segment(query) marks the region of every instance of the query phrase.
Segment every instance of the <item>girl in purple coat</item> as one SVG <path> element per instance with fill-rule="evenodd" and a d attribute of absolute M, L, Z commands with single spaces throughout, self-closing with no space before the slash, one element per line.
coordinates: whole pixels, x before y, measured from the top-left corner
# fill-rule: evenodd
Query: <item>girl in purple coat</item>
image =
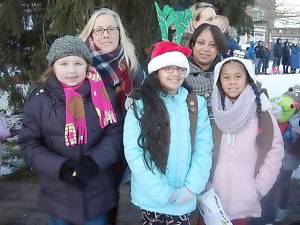
<path fill-rule="evenodd" d="M 34 92 L 25 105 L 22 128 L 19 138 L 19 143 L 26 162 L 39 176 L 39 208 L 49 215 L 49 225 L 106 225 L 107 212 L 117 205 L 118 198 L 116 190 L 117 180 L 113 167 L 123 159 L 122 142 L 122 130 L 119 120 L 104 86 L 102 79 L 94 68 L 90 66 L 91 60 L 89 51 L 80 38 L 72 36 L 66 36 L 58 39 L 53 43 L 47 56 L 49 67 L 45 74 L 45 81 L 42 89 Z"/>

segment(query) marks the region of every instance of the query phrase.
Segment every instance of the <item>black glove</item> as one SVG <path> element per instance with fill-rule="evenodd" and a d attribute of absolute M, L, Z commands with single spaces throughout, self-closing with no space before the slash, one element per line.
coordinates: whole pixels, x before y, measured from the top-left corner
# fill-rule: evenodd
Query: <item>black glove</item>
<path fill-rule="evenodd" d="M 60 169 L 60 179 L 70 184 L 78 186 L 79 184 L 78 180 L 76 176 L 77 172 L 76 171 L 78 167 L 77 163 L 69 159 L 70 160 L 66 160 L 62 165 Z"/>
<path fill-rule="evenodd" d="M 98 175 L 99 173 L 99 168 L 95 161 L 89 156 L 82 156 L 78 165 L 78 170 L 76 170 L 77 174 L 77 178 L 82 186 L 85 187 L 90 179 Z"/>

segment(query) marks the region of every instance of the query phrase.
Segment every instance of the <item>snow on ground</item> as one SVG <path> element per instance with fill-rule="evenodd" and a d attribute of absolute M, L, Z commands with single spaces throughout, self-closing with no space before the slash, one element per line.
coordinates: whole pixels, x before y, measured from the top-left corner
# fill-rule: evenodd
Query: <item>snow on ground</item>
<path fill-rule="evenodd" d="M 300 74 L 277 74 L 275 75 L 257 75 L 256 78 L 262 83 L 262 87 L 267 89 L 270 98 L 272 98 L 280 96 L 290 88 L 297 84 L 300 85 Z"/>
<path fill-rule="evenodd" d="M 7 166 L 1 166 L 0 169 L 0 178 L 2 176 L 6 176 L 12 174 L 14 170 L 14 168 Z"/>
<path fill-rule="evenodd" d="M 300 167 L 298 167 L 298 169 L 294 171 L 292 175 L 292 179 L 299 180 L 300 182 Z"/>

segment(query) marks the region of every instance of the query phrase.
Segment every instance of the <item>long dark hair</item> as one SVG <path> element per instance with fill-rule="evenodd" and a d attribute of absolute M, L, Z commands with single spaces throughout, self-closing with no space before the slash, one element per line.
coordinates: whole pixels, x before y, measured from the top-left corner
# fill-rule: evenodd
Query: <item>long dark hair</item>
<path fill-rule="evenodd" d="M 141 132 L 138 138 L 138 144 L 143 150 L 143 155 L 144 161 L 147 167 L 153 172 L 153 162 L 158 169 L 161 173 L 165 173 L 169 151 L 170 141 L 170 131 L 169 116 L 165 105 L 160 97 L 161 94 L 167 94 L 160 88 L 160 84 L 157 75 L 157 71 L 146 77 L 141 87 L 142 88 L 135 89 L 131 95 L 133 99 L 132 109 L 133 109 L 135 116 L 139 122 L 141 130 Z M 143 104 L 143 110 L 140 109 L 137 103 L 137 100 L 141 100 Z"/>
<path fill-rule="evenodd" d="M 261 128 L 261 106 L 260 91 L 258 87 L 254 81 L 250 76 L 244 64 L 238 60 L 234 59 L 233 59 L 226 61 L 222 66 L 220 70 L 220 74 L 222 70 L 223 66 L 231 62 L 234 62 L 240 64 L 245 72 L 247 77 L 247 82 L 252 88 L 256 97 L 255 99 L 257 107 L 256 112 L 257 112 L 259 128 Z M 219 75 L 217 83 L 218 88 L 219 88 L 221 100 L 221 104 L 224 111 L 225 108 L 225 93 L 222 87 L 220 80 L 220 75 Z"/>

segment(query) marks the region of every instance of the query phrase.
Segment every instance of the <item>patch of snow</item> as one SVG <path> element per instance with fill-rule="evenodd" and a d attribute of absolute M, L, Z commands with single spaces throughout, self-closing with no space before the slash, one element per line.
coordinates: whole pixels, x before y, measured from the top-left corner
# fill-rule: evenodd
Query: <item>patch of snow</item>
<path fill-rule="evenodd" d="M 294 170 L 293 174 L 292 175 L 292 179 L 299 180 L 300 180 L 300 167 L 297 168 L 299 169 Z"/>
<path fill-rule="evenodd" d="M 8 100 L 9 94 L 7 91 L 0 91 L 1 95 L 0 96 L 0 110 L 7 110 L 9 108 L 8 104 Z"/>
<path fill-rule="evenodd" d="M 0 169 L 0 178 L 2 176 L 6 176 L 12 174 L 13 173 L 15 169 L 9 166 L 1 166 Z"/>

